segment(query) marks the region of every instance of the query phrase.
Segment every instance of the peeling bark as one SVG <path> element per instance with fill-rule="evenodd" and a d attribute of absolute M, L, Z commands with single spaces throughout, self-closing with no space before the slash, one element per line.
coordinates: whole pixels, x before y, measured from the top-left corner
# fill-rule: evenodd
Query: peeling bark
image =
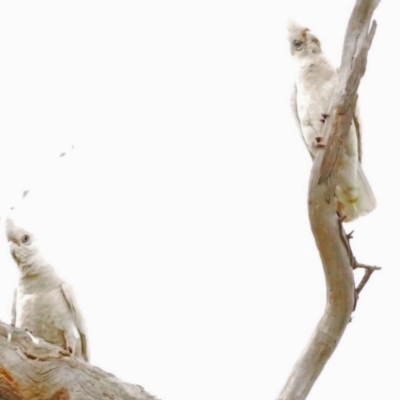
<path fill-rule="evenodd" d="M 327 147 L 317 155 L 314 161 L 310 179 L 308 200 L 310 223 L 323 266 L 326 283 L 327 295 L 325 311 L 305 349 L 296 363 L 277 400 L 302 400 L 306 398 L 338 344 L 350 320 L 359 293 L 371 274 L 378 267 L 367 267 L 366 279 L 355 289 L 353 269 L 364 265 L 357 263 L 353 255 L 348 241 L 351 236 L 345 234 L 341 221 L 336 214 L 335 195 L 337 164 L 345 137 L 348 133 L 356 102 L 359 83 L 366 70 L 367 57 L 376 29 L 376 21 L 370 26 L 373 12 L 379 4 L 379 0 L 357 0 L 350 18 L 345 38 L 339 80 L 329 113 L 330 117 L 325 124 L 324 137 L 328 137 Z"/>
<path fill-rule="evenodd" d="M 33 338 L 30 334 L 20 329 L 15 328 L 0 321 L 0 400 L 100 400 L 104 399 L 125 400 L 159 400 L 154 396 L 150 395 L 140 386 L 123 382 L 113 375 L 102 370 L 71 355 L 65 350 L 47 343 L 40 339 Z"/>

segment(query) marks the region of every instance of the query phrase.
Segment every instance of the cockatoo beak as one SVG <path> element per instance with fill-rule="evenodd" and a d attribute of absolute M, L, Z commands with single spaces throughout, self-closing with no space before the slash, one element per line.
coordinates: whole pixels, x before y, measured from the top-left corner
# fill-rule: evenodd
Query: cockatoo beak
<path fill-rule="evenodd" d="M 7 218 L 5 226 L 6 226 L 6 232 L 7 240 L 12 242 L 17 243 L 17 239 L 15 235 L 16 229 L 16 227 L 12 220 L 9 218 Z"/>

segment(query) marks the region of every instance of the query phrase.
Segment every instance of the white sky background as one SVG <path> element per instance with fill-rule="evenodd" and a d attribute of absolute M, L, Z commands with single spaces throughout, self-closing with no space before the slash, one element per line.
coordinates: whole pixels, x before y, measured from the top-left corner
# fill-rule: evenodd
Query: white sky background
<path fill-rule="evenodd" d="M 34 232 L 44 252 L 58 270 L 75 288 L 88 323 L 93 363 L 127 381 L 138 383 L 163 400 L 272 399 L 277 395 L 322 314 L 325 301 L 325 284 L 318 253 L 309 227 L 306 198 L 311 161 L 294 124 L 288 103 L 293 79 L 285 24 L 291 18 L 308 27 L 319 37 L 326 53 L 339 66 L 343 39 L 354 1 L 288 0 L 278 1 L 205 1 L 137 1 L 3 2 L 0 6 L 0 130 L 1 210 L 12 204 L 25 188 L 35 187 L 15 211 L 15 221 Z M 397 172 L 400 168 L 398 124 L 399 63 L 397 31 L 399 8 L 395 1 L 384 0 L 375 14 L 379 26 L 359 94 L 364 131 L 364 168 L 378 199 L 378 210 L 345 229 L 356 229 L 353 250 L 360 261 L 385 267 L 373 276 L 361 296 L 355 315 L 337 350 L 310 394 L 309 400 L 400 398 L 397 363 L 400 352 L 398 227 L 400 221 Z M 16 266 L 12 263 L 1 225 L 0 248 L 0 319 L 9 323 L 12 293 L 16 280 Z M 77 149 L 59 161 L 57 155 L 74 143 Z M 45 172 L 48 165 L 55 164 L 50 173 Z"/>

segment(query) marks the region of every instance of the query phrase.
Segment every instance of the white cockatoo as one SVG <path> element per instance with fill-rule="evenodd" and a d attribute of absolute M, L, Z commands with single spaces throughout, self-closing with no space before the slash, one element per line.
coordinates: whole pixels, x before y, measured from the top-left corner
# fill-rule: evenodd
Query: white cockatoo
<path fill-rule="evenodd" d="M 290 49 L 295 65 L 295 85 L 291 100 L 291 106 L 296 122 L 313 160 L 317 151 L 326 146 L 326 138 L 322 137 L 323 126 L 328 114 L 333 96 L 339 77 L 338 70 L 334 68 L 322 51 L 320 42 L 316 36 L 311 33 L 309 29 L 290 21 L 288 25 L 288 36 L 290 43 Z M 351 221 L 372 211 L 376 206 L 375 197 L 361 166 L 362 152 L 360 126 L 357 107 L 344 145 L 338 171 L 338 182 L 335 193 L 337 200 L 337 211 L 344 221 Z"/>
<path fill-rule="evenodd" d="M 6 222 L 6 233 L 10 246 L 10 252 L 19 269 L 19 279 L 17 289 L 15 290 L 12 311 L 12 323 L 15 327 L 24 329 L 32 333 L 35 337 L 40 338 L 50 343 L 64 348 L 79 358 L 89 361 L 88 340 L 84 320 L 76 301 L 72 288 L 58 276 L 53 267 L 42 257 L 32 234 L 18 227 L 8 218 Z"/>

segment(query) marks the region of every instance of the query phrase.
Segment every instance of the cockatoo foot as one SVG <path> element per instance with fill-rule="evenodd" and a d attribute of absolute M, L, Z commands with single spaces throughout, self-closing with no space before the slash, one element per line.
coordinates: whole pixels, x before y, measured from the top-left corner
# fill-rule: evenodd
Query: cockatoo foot
<path fill-rule="evenodd" d="M 315 138 L 315 141 L 314 146 L 317 148 L 321 149 L 326 147 L 326 146 L 323 142 L 322 144 L 323 138 L 319 136 Z"/>
<path fill-rule="evenodd" d="M 71 354 L 73 353 L 72 347 L 71 346 L 63 345 L 62 348 L 67 351 Z"/>
<path fill-rule="evenodd" d="M 320 114 L 322 115 L 322 119 L 320 121 L 323 123 L 325 123 L 326 120 L 329 116 L 329 114 Z"/>

